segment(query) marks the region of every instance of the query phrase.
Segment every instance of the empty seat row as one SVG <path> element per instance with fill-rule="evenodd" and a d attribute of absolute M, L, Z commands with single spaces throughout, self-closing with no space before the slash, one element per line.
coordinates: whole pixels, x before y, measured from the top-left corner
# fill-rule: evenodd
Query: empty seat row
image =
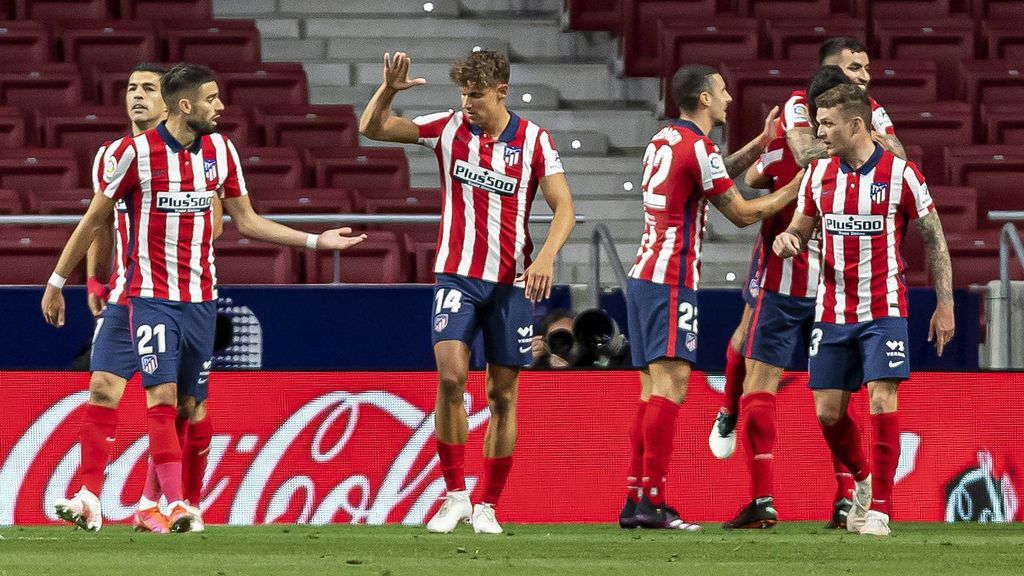
<path fill-rule="evenodd" d="M 55 20 L 123 18 L 127 19 L 170 20 L 188 19 L 209 20 L 212 15 L 212 0 L 1 0 L 0 5 L 0 17 L 32 20 L 51 21 Z"/>

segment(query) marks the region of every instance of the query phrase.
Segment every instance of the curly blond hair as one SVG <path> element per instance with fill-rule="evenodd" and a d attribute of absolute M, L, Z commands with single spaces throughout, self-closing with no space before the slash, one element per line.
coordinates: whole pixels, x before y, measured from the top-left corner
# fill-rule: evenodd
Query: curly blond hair
<path fill-rule="evenodd" d="M 510 68 L 507 56 L 501 53 L 481 50 L 473 53 L 453 64 L 450 69 L 449 76 L 453 83 L 461 87 L 488 88 L 509 83 Z"/>

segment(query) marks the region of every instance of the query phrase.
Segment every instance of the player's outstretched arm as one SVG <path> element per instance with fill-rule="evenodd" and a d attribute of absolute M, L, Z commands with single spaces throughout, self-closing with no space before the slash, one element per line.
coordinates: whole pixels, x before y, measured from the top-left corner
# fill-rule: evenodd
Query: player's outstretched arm
<path fill-rule="evenodd" d="M 558 252 L 564 244 L 575 224 L 575 215 L 574 206 L 565 175 L 561 173 L 554 173 L 540 179 L 540 187 L 546 201 L 553 213 L 553 219 L 545 242 L 532 264 L 515 280 L 525 282 L 525 297 L 533 302 L 549 298 L 553 281 L 553 270 L 554 260 Z"/>
<path fill-rule="evenodd" d="M 41 305 L 43 316 L 48 323 L 56 327 L 63 326 L 65 318 L 65 302 L 61 291 L 65 280 L 85 256 L 95 236 L 100 229 L 109 225 L 109 216 L 114 210 L 114 201 L 101 193 L 96 193 L 93 198 L 85 214 L 74 229 L 59 258 L 57 265 L 46 286 Z"/>
<path fill-rule="evenodd" d="M 86 259 L 86 274 L 89 284 L 87 292 L 87 304 L 94 317 L 98 317 L 104 310 L 106 303 L 106 299 L 104 294 L 106 281 L 110 274 L 108 267 L 113 249 L 113 228 L 114 212 L 112 211 L 108 214 L 103 226 L 98 228 L 92 242 L 87 250 Z M 95 289 L 93 282 L 97 285 Z"/>
<path fill-rule="evenodd" d="M 772 140 L 777 129 L 779 109 L 776 105 L 769 113 L 765 120 L 763 131 L 756 137 L 739 150 L 724 159 L 726 170 L 730 178 L 734 179 L 749 169 L 758 159 L 768 145 Z"/>
<path fill-rule="evenodd" d="M 222 202 L 219 196 L 214 195 L 212 205 L 212 216 L 213 222 L 212 235 L 212 239 L 215 240 L 220 237 L 223 232 L 223 213 L 224 211 Z"/>
<path fill-rule="evenodd" d="M 745 173 L 744 180 L 747 186 L 757 189 L 771 189 L 772 179 L 758 170 L 758 165 L 756 164 L 750 167 Z"/>
<path fill-rule="evenodd" d="M 807 167 L 811 161 L 827 157 L 827 149 L 823 142 L 815 136 L 814 130 L 809 127 L 794 127 L 787 130 L 786 135 L 787 143 L 794 156 L 795 161 L 803 168 Z"/>
<path fill-rule="evenodd" d="M 928 341 L 934 341 L 938 356 L 942 355 L 945 345 L 953 338 L 955 327 L 953 302 L 951 260 L 938 213 L 934 211 L 916 220 L 914 224 L 924 239 L 931 275 L 937 298 L 937 305 L 930 322 Z"/>
<path fill-rule="evenodd" d="M 372 139 L 400 143 L 417 143 L 419 138 L 419 129 L 415 123 L 408 119 L 392 115 L 391 110 L 392 101 L 398 92 L 427 82 L 424 78 L 409 79 L 408 75 L 411 61 L 405 53 L 397 52 L 392 59 L 389 53 L 384 54 L 383 82 L 373 96 L 361 115 L 359 128 L 360 134 Z"/>
<path fill-rule="evenodd" d="M 805 249 L 818 223 L 818 219 L 796 212 L 787 230 L 779 234 L 773 242 L 773 250 L 775 254 L 783 258 L 789 258 L 797 255 Z"/>
<path fill-rule="evenodd" d="M 255 213 L 247 195 L 223 199 L 224 209 L 229 213 L 239 232 L 248 237 L 276 244 L 325 250 L 343 250 L 361 242 L 366 238 L 365 234 L 350 236 L 352 230 L 348 227 L 324 231 L 318 235 L 306 233 L 272 221 Z"/>
<path fill-rule="evenodd" d="M 804 172 L 800 172 L 793 180 L 781 188 L 770 194 L 751 200 L 746 200 L 734 186 L 721 195 L 711 196 L 710 200 L 715 207 L 735 225 L 739 227 L 744 227 L 760 221 L 776 213 L 796 199 Z"/>

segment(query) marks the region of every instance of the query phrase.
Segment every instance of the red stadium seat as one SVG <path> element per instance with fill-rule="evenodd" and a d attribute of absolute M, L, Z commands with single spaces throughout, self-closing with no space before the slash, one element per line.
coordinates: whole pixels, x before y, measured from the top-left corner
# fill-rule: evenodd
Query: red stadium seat
<path fill-rule="evenodd" d="M 342 189 L 312 188 L 293 189 L 269 188 L 251 192 L 251 200 L 257 212 L 263 214 L 294 214 L 351 213 L 355 211 L 353 204 L 353 196 L 349 191 Z M 317 227 L 324 228 L 325 224 L 318 224 Z"/>
<path fill-rule="evenodd" d="M 263 139 L 259 126 L 254 124 L 250 116 L 244 108 L 234 107 L 228 107 L 217 120 L 217 132 L 226 136 L 239 148 L 246 148 L 263 146 Z"/>
<path fill-rule="evenodd" d="M 1021 19 L 1024 12 L 1024 0 L 971 0 L 972 9 L 972 13 L 975 19 L 982 20 L 987 19 L 991 21 Z"/>
<path fill-rule="evenodd" d="M 91 19 L 105 19 L 113 16 L 109 0 L 16 0 L 16 15 L 19 20 L 51 21 Z"/>
<path fill-rule="evenodd" d="M 987 107 L 994 105 L 1014 104 L 1019 106 L 1024 100 L 1024 66 L 1020 62 L 1006 61 L 986 61 L 980 62 L 963 63 L 964 84 L 965 90 L 963 96 L 974 110 L 980 110 L 981 105 Z"/>
<path fill-rule="evenodd" d="M 851 4 L 855 15 L 871 18 L 886 18 L 891 19 L 933 17 L 942 17 L 950 15 L 950 0 L 852 0 Z"/>
<path fill-rule="evenodd" d="M 978 223 L 981 228 L 999 228 L 999 223 L 988 222 L 987 213 L 992 210 L 1024 210 L 1024 196 L 1021 192 L 1019 184 L 1024 178 L 1024 151 L 1019 146 L 955 146 L 946 148 L 946 166 L 949 182 L 954 185 L 975 187 L 978 192 Z"/>
<path fill-rule="evenodd" d="M 260 106 L 290 104 L 291 105 L 308 104 L 308 87 L 305 72 L 301 64 L 295 63 L 263 63 L 254 66 L 250 65 L 232 66 L 221 64 L 216 67 L 218 80 L 223 94 L 222 98 L 226 104 L 236 106 Z"/>
<path fill-rule="evenodd" d="M 659 21 L 657 29 L 661 39 L 660 57 L 665 99 L 671 100 L 671 79 L 677 69 L 683 65 L 697 62 L 716 67 L 723 61 L 732 60 L 756 60 L 758 55 L 758 25 L 754 19 L 719 19 L 691 22 Z"/>
<path fill-rule="evenodd" d="M 910 60 L 906 61 L 876 60 L 871 62 L 871 82 L 869 90 L 872 96 L 884 106 L 891 102 L 910 103 L 931 103 L 937 100 L 937 67 L 934 62 Z"/>
<path fill-rule="evenodd" d="M 41 22 L 25 21 L 9 21 L 0 23 L 0 66 L 6 66 L 10 63 L 18 63 L 19 65 L 48 63 L 52 61 L 51 41 L 48 29 Z"/>
<path fill-rule="evenodd" d="M 0 214 L 7 215 L 15 215 L 25 213 L 25 204 L 20 193 L 16 190 L 0 189 Z"/>
<path fill-rule="evenodd" d="M 4 264 L 0 269 L 0 285 L 7 284 L 40 285 L 45 283 L 46 270 L 52 269 L 72 231 L 71 227 L 19 228 L 0 226 L 0 259 Z M 82 284 L 84 279 L 83 266 L 78 266 L 67 279 L 70 284 Z"/>
<path fill-rule="evenodd" d="M 400 148 L 383 147 L 377 148 L 322 149 L 307 151 L 308 164 L 313 167 L 315 181 L 317 186 L 363 190 L 371 190 L 375 188 L 390 189 L 409 188 L 409 170 L 408 163 L 404 150 Z"/>
<path fill-rule="evenodd" d="M 945 172 L 942 168 L 944 161 L 944 147 L 951 142 L 971 143 L 973 135 L 972 112 L 967 104 L 960 102 L 938 102 L 927 104 L 914 104 L 890 103 L 885 107 L 895 127 L 897 136 L 905 144 L 919 145 L 924 151 L 924 162 L 929 169 L 925 175 L 930 182 L 941 183 L 945 181 Z"/>
<path fill-rule="evenodd" d="M 764 117 L 761 113 L 762 104 L 773 106 L 783 104 L 794 90 L 805 89 L 808 81 L 817 66 L 812 62 L 764 61 L 747 61 L 743 62 L 730 62 L 722 65 L 721 71 L 734 101 L 729 107 L 728 134 L 729 149 L 737 150 L 763 129 Z M 666 114 L 672 117 L 671 110 Z"/>
<path fill-rule="evenodd" d="M 422 242 L 414 242 L 412 249 L 415 275 L 414 280 L 417 283 L 422 283 L 431 284 L 435 282 L 435 275 L 433 269 L 436 257 L 436 242 Z"/>
<path fill-rule="evenodd" d="M 51 108 L 64 109 L 79 106 L 83 99 L 82 80 L 77 66 L 68 64 L 49 64 L 36 67 L 29 67 L 19 71 L 0 71 L 0 105 L 14 106 L 26 109 L 47 109 Z"/>
<path fill-rule="evenodd" d="M 946 234 L 946 240 L 953 264 L 953 285 L 957 288 L 966 288 L 972 284 L 985 285 L 990 281 L 999 279 L 999 243 L 997 229 L 986 231 L 977 231 L 970 234 Z M 1011 265 L 1011 280 L 1024 280 L 1024 273 L 1019 265 Z"/>
<path fill-rule="evenodd" d="M 0 149 L 0 188 L 28 191 L 68 190 L 79 186 L 79 176 L 76 162 L 71 152 L 65 150 L 41 148 L 22 148 L 20 149 Z"/>
<path fill-rule="evenodd" d="M 161 59 L 156 32 L 151 22 L 120 21 L 100 22 L 76 22 L 72 25 L 64 25 L 61 34 L 63 49 L 63 61 L 78 64 L 89 83 L 86 92 L 88 96 L 97 99 L 97 90 L 93 87 L 98 76 L 97 67 L 107 70 L 130 70 L 137 62 L 153 62 Z"/>
<path fill-rule="evenodd" d="M 771 47 L 772 58 L 817 61 L 820 44 L 826 39 L 837 36 L 846 36 L 860 38 L 865 36 L 865 20 L 842 16 L 833 16 L 826 19 L 801 17 L 794 18 L 768 20 L 765 24 L 766 38 Z"/>
<path fill-rule="evenodd" d="M 833 13 L 832 0 L 737 0 L 739 14 L 764 18 L 799 17 L 797 18 L 816 18 L 823 22 L 827 22 Z"/>
<path fill-rule="evenodd" d="M 289 107 L 259 107 L 255 114 L 258 122 L 263 125 L 265 137 L 268 146 L 292 146 L 303 149 L 313 148 L 336 147 L 348 148 L 358 146 L 358 121 L 351 106 L 293 106 Z"/>
<path fill-rule="evenodd" d="M 72 152 L 78 161 L 79 175 L 85 179 L 81 184 L 91 187 L 92 165 L 98 147 L 106 141 L 111 141 L 130 134 L 130 127 L 123 110 L 115 107 L 91 108 L 80 107 L 61 113 L 51 113 L 40 119 L 43 136 L 43 143 L 46 147 L 65 149 Z"/>
<path fill-rule="evenodd" d="M 987 55 L 989 59 L 1001 59 L 1018 62 L 1024 61 L 1024 2 L 1021 2 L 1021 10 L 1016 19 L 1005 20 L 1001 19 L 985 20 L 981 22 L 981 36 L 987 46 Z"/>
<path fill-rule="evenodd" d="M 164 32 L 168 45 L 168 60 L 173 61 L 184 61 L 201 62 L 206 65 L 227 64 L 259 63 L 261 59 L 260 35 L 254 21 L 248 20 L 216 20 L 218 21 L 191 23 L 186 22 L 170 24 Z"/>
<path fill-rule="evenodd" d="M 620 10 L 621 0 L 565 0 L 564 9 L 567 16 L 568 26 L 571 30 L 612 31 L 618 31 L 621 17 Z"/>
<path fill-rule="evenodd" d="M 36 190 L 27 196 L 28 202 L 31 212 L 41 214 L 84 214 L 88 207 L 94 195 L 94 191 L 89 188 L 76 188 L 72 189 L 62 189 Z"/>
<path fill-rule="evenodd" d="M 373 231 L 368 233 L 368 238 L 361 243 L 340 253 L 340 280 L 345 283 L 400 283 L 408 281 L 409 273 L 402 238 L 394 232 L 382 231 Z M 334 253 L 330 251 L 308 250 L 304 252 L 307 283 L 331 283 L 334 277 Z"/>
<path fill-rule="evenodd" d="M 120 0 L 120 18 L 131 18 L 143 20 L 187 20 L 200 21 L 212 19 L 212 11 L 211 0 Z"/>
<path fill-rule="evenodd" d="M 941 64 L 971 60 L 975 57 L 975 23 L 969 19 L 947 18 L 918 19 L 912 16 L 909 21 L 905 19 L 875 18 L 874 34 L 880 45 L 879 58 L 897 61 L 930 61 Z M 958 95 L 958 87 L 960 83 L 959 66 L 937 66 L 939 97 L 945 99 L 955 99 Z"/>
<path fill-rule="evenodd" d="M 15 108 L 2 107 L 0 110 L 0 147 L 7 148 L 17 148 L 29 144 L 25 118 L 19 109 Z M 35 143 L 33 138 L 31 144 Z"/>
<path fill-rule="evenodd" d="M 384 189 L 371 188 L 362 190 L 353 190 L 353 197 L 356 211 L 365 212 L 370 202 L 377 200 L 384 200 L 388 202 L 400 201 L 410 205 L 433 205 L 441 201 L 441 193 L 439 189 L 433 188 L 412 188 Z"/>
<path fill-rule="evenodd" d="M 944 232 L 949 233 L 971 233 L 977 230 L 978 226 L 977 212 L 978 194 L 976 190 L 970 187 L 939 186 L 929 185 L 929 192 L 941 216 Z"/>
<path fill-rule="evenodd" d="M 288 188 L 302 188 L 305 184 L 305 175 L 300 155 L 295 149 L 284 147 L 254 147 L 246 149 L 238 149 L 243 175 L 246 181 L 247 188 L 257 195 L 263 190 L 267 189 Z"/>
<path fill-rule="evenodd" d="M 716 0 L 621 0 L 622 14 L 621 49 L 625 74 L 633 76 L 657 76 L 662 68 L 660 61 L 660 42 L 657 33 L 659 20 L 676 21 L 685 18 L 712 18 L 716 11 Z"/>
<path fill-rule="evenodd" d="M 440 214 L 442 205 L 441 199 L 439 195 L 427 201 L 413 196 L 389 198 L 369 198 L 364 201 L 365 211 L 369 214 Z"/>
<path fill-rule="evenodd" d="M 982 123 L 985 129 L 987 144 L 1005 144 L 1024 145 L 1024 105 L 1003 105 L 981 106 Z"/>
<path fill-rule="evenodd" d="M 224 234 L 216 240 L 214 246 L 217 280 L 219 285 L 242 284 L 293 284 L 298 282 L 300 278 L 298 260 L 294 249 L 287 247 L 263 242 L 243 237 L 234 230 L 225 230 Z"/>

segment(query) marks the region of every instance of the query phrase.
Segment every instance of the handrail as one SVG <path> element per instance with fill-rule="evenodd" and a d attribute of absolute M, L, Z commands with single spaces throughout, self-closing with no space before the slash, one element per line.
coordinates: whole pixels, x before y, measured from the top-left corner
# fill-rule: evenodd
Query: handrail
<path fill-rule="evenodd" d="M 1010 287 L 1009 248 L 1013 248 L 1018 263 L 1024 268 L 1024 247 L 1019 232 L 1013 224 L 1007 223 L 1000 229 L 999 256 L 999 262 L 1001 293 L 1000 297 L 1003 301 L 1002 312 L 1003 334 L 1002 333 L 1003 345 L 1000 351 L 1001 368 L 1006 369 L 1011 368 L 1011 325 L 1011 316 L 1012 300 L 1010 294 Z"/>
<path fill-rule="evenodd" d="M 285 224 L 312 223 L 372 224 L 402 224 L 439 223 L 442 216 L 435 214 L 269 214 L 262 216 L 270 220 Z M 0 225 L 75 225 L 81 220 L 81 215 L 0 215 Z M 553 219 L 553 215 L 531 215 L 529 223 L 550 223 Z M 578 224 L 587 222 L 586 216 L 576 215 L 575 220 Z M 224 222 L 231 222 L 230 215 L 224 214 Z"/>
<path fill-rule="evenodd" d="M 609 230 L 605 224 L 596 224 L 591 236 L 591 256 L 592 278 L 595 306 L 600 306 L 601 284 L 600 276 L 601 252 L 602 243 L 610 256 L 612 269 L 625 295 L 627 291 L 627 276 L 618 254 L 616 247 Z"/>
<path fill-rule="evenodd" d="M 987 215 L 989 221 L 1006 222 L 1017 222 L 1024 221 L 1024 211 L 1012 210 L 1007 211 L 1001 210 L 996 210 L 994 211 L 989 211 Z"/>

